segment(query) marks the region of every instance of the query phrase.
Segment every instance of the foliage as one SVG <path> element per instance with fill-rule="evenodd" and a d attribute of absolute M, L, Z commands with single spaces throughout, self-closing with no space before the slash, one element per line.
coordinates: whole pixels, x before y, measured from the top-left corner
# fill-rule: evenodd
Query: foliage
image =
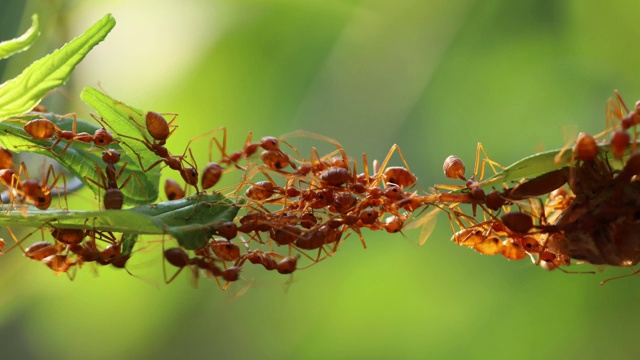
<path fill-rule="evenodd" d="M 142 206 L 125 210 L 78 211 L 63 209 L 39 210 L 30 206 L 26 209 L 19 211 L 8 208 L 0 218 L 0 223 L 6 226 L 13 225 L 39 227 L 50 223 L 57 227 L 90 229 L 138 235 L 143 234 L 172 235 L 187 249 L 195 249 L 203 246 L 209 233 L 208 224 L 233 220 L 238 209 L 219 195 L 202 195 L 178 201 L 149 205 L 157 199 L 160 175 L 159 167 L 143 172 L 137 159 L 143 159 L 143 165 L 148 167 L 153 160 L 148 155 L 149 151 L 142 142 L 131 142 L 127 147 L 115 145 L 112 149 L 124 153 L 123 160 L 127 165 L 119 178 L 124 179 L 132 177 L 138 186 L 129 186 L 122 189 L 126 204 Z M 65 83 L 75 67 L 93 47 L 102 41 L 115 25 L 115 19 L 109 13 L 81 35 L 59 49 L 32 64 L 17 77 L 0 85 L 0 119 L 1 145 L 6 149 L 16 152 L 31 152 L 41 154 L 55 159 L 73 175 L 88 185 L 98 197 L 105 191 L 87 179 L 100 179 L 103 173 L 101 166 L 101 151 L 81 141 L 63 142 L 51 138 L 41 140 L 35 139 L 24 130 L 24 125 L 31 120 L 42 119 L 51 120 L 60 130 L 94 133 L 99 127 L 82 120 L 76 120 L 75 115 L 62 116 L 51 113 L 26 113 L 39 103 L 47 92 Z M 144 122 L 139 110 L 114 100 L 92 88 L 86 88 L 81 97 L 92 106 L 116 134 L 143 135 L 139 124 Z M 34 14 L 32 27 L 22 37 L 0 44 L 0 53 L 6 57 L 27 49 L 37 38 L 39 33 L 38 18 Z"/>

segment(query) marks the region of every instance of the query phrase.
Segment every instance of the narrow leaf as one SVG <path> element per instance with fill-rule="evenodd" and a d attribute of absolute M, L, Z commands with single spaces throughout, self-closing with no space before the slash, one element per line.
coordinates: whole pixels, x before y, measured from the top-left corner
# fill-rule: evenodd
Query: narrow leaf
<path fill-rule="evenodd" d="M 30 28 L 21 36 L 17 38 L 5 41 L 0 43 L 0 60 L 7 58 L 13 55 L 21 52 L 26 50 L 36 41 L 40 34 L 39 24 L 39 20 L 37 14 L 33 14 L 32 17 L 32 24 Z"/>
<path fill-rule="evenodd" d="M 565 151 L 559 161 L 554 160 L 563 149 L 556 149 L 535 154 L 522 159 L 505 168 L 500 172 L 480 183 L 483 189 L 489 189 L 493 187 L 500 188 L 502 183 L 517 182 L 523 179 L 531 179 L 558 169 L 571 165 L 571 149 Z M 609 152 L 609 143 L 597 145 L 603 153 Z"/>
<path fill-rule="evenodd" d="M 79 63 L 94 46 L 101 42 L 115 25 L 115 20 L 110 13 L 100 20 L 81 35 L 57 50 L 32 64 L 17 77 L 0 85 L 0 121 L 13 116 L 27 112 L 40 102 L 47 92 L 64 84 L 68 79 L 75 66 Z"/>
<path fill-rule="evenodd" d="M 49 210 L 41 211 L 30 206 L 23 209 L 19 207 L 0 217 L 0 226 L 17 226 L 30 227 L 53 226 L 61 228 L 84 229 L 93 229 L 101 231 L 108 231 L 125 234 L 126 248 L 130 250 L 135 243 L 137 235 L 173 235 L 185 249 L 194 249 L 203 248 L 211 234 L 210 226 L 219 222 L 233 221 L 239 209 L 220 194 L 209 195 L 201 194 L 184 199 L 143 206 L 124 210 L 82 211 Z"/>

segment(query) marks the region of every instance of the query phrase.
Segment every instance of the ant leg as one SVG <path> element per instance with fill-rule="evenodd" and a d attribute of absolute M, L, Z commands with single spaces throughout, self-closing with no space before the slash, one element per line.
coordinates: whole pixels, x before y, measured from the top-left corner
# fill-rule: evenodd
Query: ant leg
<path fill-rule="evenodd" d="M 122 183 L 118 188 L 119 189 L 120 189 L 124 188 L 131 179 L 134 178 L 138 184 L 139 188 L 144 196 L 145 192 L 144 189 L 136 174 L 135 173 L 131 173 Z M 125 162 L 116 176 L 116 181 L 120 178 L 124 171 L 127 165 Z"/>
<path fill-rule="evenodd" d="M 640 274 L 640 270 L 637 270 L 633 272 L 632 273 L 609 278 L 601 282 L 600 285 L 602 286 L 608 282 L 615 280 L 633 276 L 637 276 Z"/>
<path fill-rule="evenodd" d="M 178 127 L 178 125 L 173 125 L 173 123 L 177 118 L 180 115 L 177 113 L 162 113 L 159 115 L 173 115 L 172 119 L 171 120 L 167 122 L 167 126 L 171 128 L 173 128 L 172 129 L 167 136 L 168 139 L 175 131 Z"/>
<path fill-rule="evenodd" d="M 55 185 L 58 195 L 59 205 L 61 205 L 60 200 L 60 196 L 61 192 L 57 184 L 61 177 L 62 178 L 63 184 L 63 191 L 62 193 L 64 196 L 66 206 L 67 207 L 63 209 L 68 209 L 67 189 L 67 185 L 66 178 L 63 172 L 59 172 L 56 176 L 54 170 L 53 165 L 50 165 L 46 175 L 46 179 L 44 183 L 46 185 L 48 182 L 50 175 L 54 176 L 53 182 L 48 187 L 50 191 Z"/>
<path fill-rule="evenodd" d="M 162 241 L 162 246 L 161 251 L 162 249 L 163 265 L 163 271 L 164 279 L 166 284 L 170 284 L 182 271 L 187 265 L 183 267 L 181 267 L 175 272 L 171 278 L 167 280 L 167 276 L 166 265 L 167 260 L 165 255 L 164 238 Z"/>
<path fill-rule="evenodd" d="M 283 140 L 279 140 L 280 142 L 285 144 L 286 145 L 297 155 L 299 159 L 303 159 L 303 158 L 302 154 L 298 151 L 298 149 L 294 147 L 294 146 L 287 142 Z"/>
<path fill-rule="evenodd" d="M 107 179 L 101 168 L 96 164 L 95 167 L 96 171 L 102 182 L 103 183 L 100 183 L 93 179 L 87 176 L 84 176 L 84 178 L 87 182 L 87 184 L 91 189 L 93 193 L 94 191 L 89 183 L 92 183 L 98 187 L 98 189 L 108 190 L 108 187 L 106 186 L 108 183 Z M 101 198 L 98 193 L 99 205 L 100 207 L 100 204 Z"/>
<path fill-rule="evenodd" d="M 575 135 L 576 129 L 571 129 L 569 132 L 565 127 L 561 127 L 563 134 L 563 139 L 565 140 L 565 144 L 559 152 L 555 155 L 554 160 L 554 164 L 561 164 L 563 157 L 566 152 L 575 142 Z M 571 165 L 573 162 L 573 157 L 571 160 Z"/>
<path fill-rule="evenodd" d="M 394 144 L 390 149 L 385 158 L 381 164 L 374 160 L 374 179 L 372 186 L 377 186 L 379 182 L 383 177 L 383 173 L 394 152 L 399 149 L 398 145 Z M 406 161 L 404 160 L 404 156 L 402 156 L 403 161 L 406 165 Z"/>
<path fill-rule="evenodd" d="M 366 153 L 364 153 L 362 154 L 363 160 L 363 166 L 365 186 L 369 187 L 371 184 L 371 179 L 369 174 L 369 170 L 368 159 Z"/>
<path fill-rule="evenodd" d="M 38 231 L 42 231 L 42 238 L 44 242 L 44 231 L 43 229 L 44 225 L 40 226 L 40 227 L 29 233 L 24 237 L 18 241 L 17 237 L 11 228 L 8 226 L 5 227 L 14 241 L 16 243 L 4 252 L 5 254 L 11 251 L 14 247 L 19 247 L 22 251 L 24 254 L 26 250 L 22 247 L 21 243 L 30 237 L 36 232 Z"/>
<path fill-rule="evenodd" d="M 68 114 L 60 115 L 58 118 L 60 119 L 57 121 L 68 118 L 73 118 L 72 129 L 72 131 L 75 135 L 77 132 L 77 117 L 75 113 L 66 113 Z"/>
<path fill-rule="evenodd" d="M 500 164 L 490 159 L 484 148 L 481 143 L 477 143 L 476 160 L 474 172 L 474 177 L 477 173 L 478 167 L 480 166 L 479 162 L 481 153 L 485 156 L 482 160 L 482 164 L 480 168 L 480 175 L 477 179 L 477 182 L 484 178 L 485 165 L 488 163 L 495 175 L 499 172 L 495 168 L 505 169 Z"/>

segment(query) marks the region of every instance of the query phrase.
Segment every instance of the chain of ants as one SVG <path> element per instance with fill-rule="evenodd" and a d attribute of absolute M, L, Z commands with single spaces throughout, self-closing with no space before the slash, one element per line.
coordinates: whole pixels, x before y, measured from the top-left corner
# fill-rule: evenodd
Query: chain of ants
<path fill-rule="evenodd" d="M 640 260 L 640 245 L 637 210 L 640 205 L 638 174 L 640 176 L 640 153 L 636 152 L 637 136 L 635 128 L 640 122 L 640 100 L 631 113 L 616 90 L 616 98 L 609 100 L 607 108 L 607 130 L 595 137 L 585 133 L 580 133 L 574 143 L 570 165 L 518 184 L 512 187 L 505 185 L 501 191 L 494 190 L 486 194 L 473 179 L 466 181 L 465 188 L 472 199 L 471 206 L 481 206 L 483 210 L 483 221 L 461 217 L 452 219 L 453 235 L 452 240 L 462 246 L 470 247 L 483 254 L 490 255 L 500 254 L 511 260 L 518 260 L 530 257 L 533 263 L 549 270 L 559 269 L 568 273 L 594 273 L 589 271 L 575 272 L 564 270 L 559 266 L 569 266 L 573 262 L 628 267 L 635 266 Z M 444 170 L 447 177 L 464 179 L 464 164 L 454 155 L 445 160 Z M 634 271 L 629 274 L 607 279 L 602 284 L 614 279 L 637 275 L 640 271 Z M 610 151 L 606 152 L 599 147 L 598 138 L 602 138 L 600 145 L 607 145 Z M 485 162 L 496 165 L 487 158 Z M 624 162 L 626 153 L 631 154 Z M 613 169 L 612 164 L 617 165 L 618 169 Z M 562 156 L 565 149 L 555 159 Z M 500 211 L 505 213 L 498 218 Z"/>
<path fill-rule="evenodd" d="M 478 145 L 474 175 L 467 180 L 463 162 L 453 155 L 446 159 L 443 169 L 447 178 L 464 180 L 465 185 L 455 186 L 440 185 L 428 193 L 420 189 L 399 148 L 394 145 L 380 167 L 376 162 L 370 175 L 367 158 L 363 153 L 364 172 L 358 174 L 356 163 L 335 140 L 315 134 L 301 132 L 296 135 L 319 139 L 333 144 L 337 150 L 322 157 L 314 148 L 308 161 L 283 138 L 265 137 L 254 143 L 250 133 L 242 149 L 228 154 L 226 128 L 215 129 L 199 137 L 222 131 L 222 141 L 213 135 L 210 140 L 209 160 L 200 177 L 192 154 L 172 155 L 164 145 L 177 128 L 174 124 L 177 114 L 168 122 L 161 113 L 149 112 L 145 115 L 147 137 L 138 138 L 116 133 L 118 140 L 103 127 L 90 134 L 76 132 L 75 119 L 72 131 L 61 130 L 47 118 L 32 120 L 24 125 L 25 132 L 34 139 L 53 141 L 47 149 L 57 156 L 63 156 L 72 142 L 92 143 L 100 148 L 117 142 L 131 149 L 129 142 L 139 141 L 159 159 L 145 169 L 140 155 L 134 152 L 144 172 L 162 164 L 178 172 L 185 183 L 185 188 L 169 178 L 165 183 L 165 194 L 169 200 L 178 200 L 186 196 L 186 186 L 194 187 L 197 193 L 213 188 L 224 174 L 239 169 L 243 180 L 226 194 L 246 211 L 237 221 L 210 224 L 211 237 L 205 247 L 191 252 L 179 246 L 167 248 L 162 240 L 165 283 L 170 283 L 186 268 L 196 280 L 201 276 L 213 278 L 222 289 L 241 278 L 240 272 L 247 262 L 288 275 L 332 256 L 347 237 L 355 234 L 366 249 L 362 229 L 400 232 L 430 205 L 448 214 L 453 233 L 452 241 L 487 255 L 500 254 L 513 261 L 530 257 L 535 264 L 550 270 L 570 265 L 571 259 L 620 266 L 634 266 L 640 259 L 637 254 L 623 254 L 624 261 L 609 260 L 604 254 L 582 256 L 579 247 L 594 248 L 573 239 L 587 221 L 593 222 L 593 216 L 575 221 L 566 220 L 573 206 L 594 200 L 603 189 L 623 190 L 634 181 L 640 165 L 629 130 L 640 122 L 640 104 L 630 113 L 616 91 L 617 102 L 609 101 L 607 133 L 611 133 L 610 148 L 614 158 L 621 159 L 631 146 L 632 154 L 619 172 L 612 170 L 595 137 L 581 132 L 572 150 L 572 165 L 524 182 L 487 193 L 482 187 L 484 169 L 487 164 L 495 170 L 501 166 L 488 158 L 482 147 Z M 131 254 L 122 254 L 122 242 L 113 233 L 91 229 L 64 229 L 48 223 L 19 240 L 9 227 L 10 234 L 26 257 L 42 262 L 58 274 L 67 273 L 89 262 L 125 269 Z M 11 203 L 30 203 L 44 211 L 52 203 L 52 190 L 61 180 L 64 194 L 67 183 L 63 174 L 55 174 L 51 166 L 42 181 L 31 179 L 23 162 L 15 173 L 11 152 L 0 148 L 0 180 L 10 192 Z M 103 202 L 105 209 L 121 209 L 125 200 L 121 190 L 134 176 L 121 180 L 126 163 L 117 170 L 120 154 L 107 148 L 103 153 L 104 166 L 96 165 L 99 179 L 84 178 L 105 191 Z M 22 243 L 40 230 L 44 239 L 24 248 Z M 405 166 L 387 166 L 396 150 Z M 211 161 L 214 145 L 222 155 L 218 162 Z M 53 148 L 62 141 L 68 141 L 62 151 L 56 154 Z M 424 216 L 425 220 L 418 220 L 414 223 L 428 225 L 436 219 Z M 44 241 L 45 227 L 54 239 L 53 243 Z M 463 203 L 471 206 L 471 215 L 462 210 Z M 634 214 L 633 204 L 623 210 Z M 166 262 L 176 269 L 171 275 Z M 106 120 L 93 117 L 104 126 Z M 253 161 L 258 151 L 260 161 Z"/>

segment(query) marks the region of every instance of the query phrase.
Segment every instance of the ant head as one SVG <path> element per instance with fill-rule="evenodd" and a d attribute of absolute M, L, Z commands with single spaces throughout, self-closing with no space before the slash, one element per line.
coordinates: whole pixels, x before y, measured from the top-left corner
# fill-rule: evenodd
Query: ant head
<path fill-rule="evenodd" d="M 46 210 L 50 207 L 52 200 L 52 196 L 50 192 L 43 192 L 43 193 L 37 196 L 34 200 L 34 204 L 38 209 L 42 210 Z"/>
<path fill-rule="evenodd" d="M 108 131 L 104 128 L 99 128 L 101 129 L 97 129 L 94 133 L 93 141 L 95 145 L 100 146 L 105 146 L 113 142 L 113 135 Z"/>
<path fill-rule="evenodd" d="M 111 262 L 111 265 L 117 268 L 121 269 L 126 267 L 126 263 L 127 263 L 131 256 L 130 254 L 126 255 L 118 255 L 113 258 Z"/>
<path fill-rule="evenodd" d="M 387 183 L 387 185 L 385 189 L 384 190 L 384 196 L 389 199 L 393 201 L 399 201 L 404 199 L 405 195 L 402 189 L 396 184 L 391 183 Z"/>
<path fill-rule="evenodd" d="M 309 229 L 316 225 L 318 221 L 318 220 L 315 215 L 311 212 L 305 212 L 299 216 L 299 220 L 300 225 L 304 228 Z"/>
<path fill-rule="evenodd" d="M 102 152 L 102 161 L 108 164 L 115 164 L 119 162 L 121 157 L 120 154 L 116 151 L 112 149 L 108 149 L 108 150 Z"/>
<path fill-rule="evenodd" d="M 296 269 L 297 267 L 297 263 L 299 256 L 293 257 L 288 257 L 290 256 L 283 258 L 279 263 L 278 261 L 277 270 L 280 274 L 289 274 L 293 273 Z"/>
<path fill-rule="evenodd" d="M 218 223 L 212 226 L 212 229 L 216 234 L 221 236 L 228 240 L 235 238 L 237 236 L 238 228 L 236 223 L 230 221 L 226 222 Z"/>
<path fill-rule="evenodd" d="M 539 242 L 535 237 L 527 235 L 528 236 L 521 237 L 520 242 L 522 246 L 525 250 L 526 251 L 530 253 L 538 253 L 540 252 L 542 248 Z"/>
<path fill-rule="evenodd" d="M 366 209 L 362 211 L 361 211 L 359 215 L 359 220 L 364 224 L 369 225 L 375 223 L 380 215 L 378 211 L 374 209 Z"/>
<path fill-rule="evenodd" d="M 386 219 L 386 221 L 384 227 L 387 232 L 392 233 L 400 232 L 404 224 L 404 220 L 399 216 L 395 215 Z"/>

